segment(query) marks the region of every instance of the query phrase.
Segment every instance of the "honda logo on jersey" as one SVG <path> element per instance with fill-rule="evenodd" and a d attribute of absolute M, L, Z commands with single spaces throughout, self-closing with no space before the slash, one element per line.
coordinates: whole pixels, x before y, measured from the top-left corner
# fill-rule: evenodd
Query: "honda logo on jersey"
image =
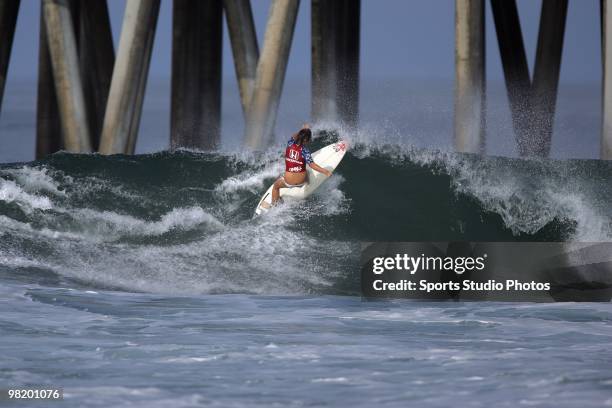
<path fill-rule="evenodd" d="M 290 158 L 296 160 L 299 158 L 299 151 L 295 150 L 290 150 L 289 155 Z"/>

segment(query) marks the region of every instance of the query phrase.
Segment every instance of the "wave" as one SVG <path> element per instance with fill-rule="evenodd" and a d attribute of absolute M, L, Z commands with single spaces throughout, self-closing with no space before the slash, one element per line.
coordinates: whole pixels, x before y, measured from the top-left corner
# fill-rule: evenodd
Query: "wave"
<path fill-rule="evenodd" d="M 52 208 L 51 200 L 44 196 L 28 193 L 14 181 L 10 180 L 0 180 L 0 201 L 7 203 L 13 203 L 17 205 L 26 212 L 30 212 L 36 209 L 43 210 L 47 210 Z"/>
<path fill-rule="evenodd" d="M 167 152 L 138 156 L 115 156 L 56 154 L 42 161 L 0 166 L 0 272 L 3 276 L 46 271 L 56 277 L 87 285 L 133 291 L 188 293 L 264 293 L 268 294 L 355 293 L 358 289 L 358 254 L 361 241 L 436 241 L 459 240 L 482 241 L 612 241 L 611 187 L 612 163 L 593 160 L 524 160 L 416 149 L 398 144 L 393 134 L 387 138 L 361 132 L 350 136 L 351 150 L 334 175 L 312 198 L 298 202 L 288 202 L 253 220 L 253 210 L 261 194 L 282 170 L 279 148 L 256 153 L 206 153 L 186 151 Z M 313 150 L 330 142 L 334 135 L 329 133 L 316 142 Z"/>

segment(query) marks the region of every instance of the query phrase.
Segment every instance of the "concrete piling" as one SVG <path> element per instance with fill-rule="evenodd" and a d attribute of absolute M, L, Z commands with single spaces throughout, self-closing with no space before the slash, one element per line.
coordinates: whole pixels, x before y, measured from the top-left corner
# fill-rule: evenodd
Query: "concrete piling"
<path fill-rule="evenodd" d="M 534 130 L 532 137 L 536 138 L 531 146 L 530 155 L 548 157 L 550 152 L 554 118 L 560 72 L 563 43 L 568 3 L 568 0 L 543 0 L 542 5 L 536 56 L 534 69 L 533 80 L 531 88 L 532 94 L 532 104 L 534 115 Z"/>
<path fill-rule="evenodd" d="M 217 148 L 220 139 L 222 58 L 222 40 L 223 8 L 221 0 L 173 0 L 172 85 L 171 118 L 171 148 L 185 147 L 207 150 Z"/>
<path fill-rule="evenodd" d="M 259 58 L 259 48 L 253 18 L 250 0 L 224 0 L 223 2 L 232 50 L 236 75 L 238 82 L 242 108 L 245 119 L 246 118 L 255 82 L 257 65 Z"/>
<path fill-rule="evenodd" d="M 41 2 L 40 23 L 38 75 L 37 99 L 36 136 L 36 147 L 35 158 L 40 159 L 63 148 L 62 140 L 63 140 L 56 94 L 53 79 L 53 74 L 48 46 L 46 30 L 46 26 L 44 18 L 44 7 Z"/>
<path fill-rule="evenodd" d="M 100 143 L 100 154 L 115 154 L 120 153 L 133 154 L 140 120 L 156 25 L 159 12 L 160 0 L 127 0 L 120 40 L 113 72 Z"/>
<path fill-rule="evenodd" d="M 249 148 L 260 149 L 273 140 L 273 132 L 290 50 L 299 6 L 299 0 L 272 0 L 265 34 L 263 48 L 257 65 L 255 85 L 248 112 L 246 124 L 245 143 Z"/>
<path fill-rule="evenodd" d="M 82 81 L 79 69 L 77 46 L 72 20 L 69 0 L 43 0 L 47 39 L 51 61 L 61 121 L 64 147 L 67 151 L 82 153 L 91 152 L 91 140 L 86 112 Z"/>
<path fill-rule="evenodd" d="M 18 15 L 20 0 L 0 0 L 0 112 L 1 110 L 2 102 L 10 58 L 14 35 L 16 23 Z"/>
<path fill-rule="evenodd" d="M 335 20 L 335 0 L 311 0 L 311 7 L 311 115 L 313 121 L 321 121 L 340 122 L 339 111 L 337 104 L 337 60 L 335 34 L 334 26 Z"/>
<path fill-rule="evenodd" d="M 312 118 L 316 121 L 324 121 L 339 122 L 352 127 L 356 127 L 358 119 L 359 95 L 360 0 L 311 0 L 311 20 L 312 98 Z"/>
<path fill-rule="evenodd" d="M 491 2 L 507 89 L 519 153 L 522 156 L 536 156 L 545 157 L 549 155 L 552 138 L 553 124 L 560 70 L 564 31 L 568 4 L 567 0 L 543 0 L 541 14 L 533 81 L 531 81 L 527 64 L 518 14 L 515 0 L 491 0 Z"/>
<path fill-rule="evenodd" d="M 485 64 L 485 5 L 484 0 L 456 0 L 455 19 L 455 82 L 455 110 L 454 125 L 455 149 L 460 152 L 483 153 L 485 145 L 486 83 Z"/>
<path fill-rule="evenodd" d="M 144 100 L 148 77 L 150 63 L 159 12 L 159 0 L 148 0 L 152 3 L 158 2 L 157 7 L 153 4 L 146 6 L 151 11 L 146 13 L 148 22 L 146 25 L 148 28 L 146 32 L 147 34 L 142 44 L 143 45 L 144 55 L 141 60 L 135 96 L 134 109 L 128 132 L 128 137 L 127 141 L 126 154 L 131 155 L 135 154 L 135 148 L 137 141 Z"/>
<path fill-rule="evenodd" d="M 340 28 L 338 51 L 339 56 L 338 61 L 338 80 L 339 96 L 338 105 L 342 122 L 352 128 L 357 128 L 359 108 L 359 73 L 360 45 L 360 28 L 361 0 L 341 0 L 337 6 L 338 10 L 337 14 Z"/>
<path fill-rule="evenodd" d="M 529 155 L 530 91 L 531 83 L 517 8 L 515 0 L 491 0 L 491 4 L 507 90 L 518 149 L 521 156 Z"/>
<path fill-rule="evenodd" d="M 602 0 L 601 5 L 602 19 L 602 71 L 603 77 L 602 114 L 601 151 L 600 158 L 606 160 L 612 160 L 612 28 L 612 5 L 609 0 Z"/>
<path fill-rule="evenodd" d="M 79 51 L 81 74 L 83 82 L 93 150 L 97 150 L 103 123 L 115 59 L 115 55 L 108 8 L 106 0 L 80 0 L 81 2 L 78 12 L 80 21 L 79 28 Z"/>
<path fill-rule="evenodd" d="M 136 89 L 134 103 L 134 109 L 128 132 L 128 136 L 126 150 L 126 154 L 133 155 L 135 150 L 142 112 L 147 81 L 156 28 L 160 5 L 159 0 L 141 0 L 147 3 L 142 7 L 138 7 L 142 12 L 142 18 L 137 18 L 137 25 L 144 21 L 142 25 L 146 27 L 146 35 L 142 44 L 138 39 L 136 43 L 142 45 L 142 49 L 136 48 L 137 53 L 138 51 L 143 56 L 139 60 L 140 67 Z"/>

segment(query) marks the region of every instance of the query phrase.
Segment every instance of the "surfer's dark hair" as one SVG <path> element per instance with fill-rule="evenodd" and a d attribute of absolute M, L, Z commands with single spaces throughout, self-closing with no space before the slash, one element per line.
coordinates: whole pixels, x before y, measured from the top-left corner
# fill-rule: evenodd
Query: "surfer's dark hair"
<path fill-rule="evenodd" d="M 302 129 L 298 132 L 297 137 L 296 143 L 299 145 L 303 145 L 304 142 L 307 142 L 311 140 L 312 134 L 311 130 L 306 128 Z"/>

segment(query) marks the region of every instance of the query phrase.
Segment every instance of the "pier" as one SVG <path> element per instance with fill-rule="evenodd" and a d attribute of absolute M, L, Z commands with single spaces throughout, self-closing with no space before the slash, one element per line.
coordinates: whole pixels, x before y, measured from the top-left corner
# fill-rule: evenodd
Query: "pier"
<path fill-rule="evenodd" d="M 265 149 L 272 140 L 296 23 L 299 18 L 300 0 L 271 0 L 262 45 L 257 42 L 251 0 L 127 0 L 117 50 L 113 44 L 107 0 L 40 0 L 40 9 L 36 157 L 40 158 L 59 150 L 79 153 L 134 154 L 142 112 L 153 45 L 161 1 L 172 2 L 171 98 L 169 148 L 217 149 L 222 139 L 221 122 L 223 25 L 227 25 L 245 125 L 244 145 L 252 149 Z M 455 64 L 454 147 L 459 152 L 481 153 L 485 152 L 487 131 L 486 28 L 485 10 L 490 7 L 493 17 L 499 54 L 501 60 L 517 150 L 521 157 L 546 157 L 550 155 L 569 0 L 542 0 L 533 73 L 529 70 L 516 0 L 455 0 Z M 362 0 L 311 0 L 311 119 L 318 122 L 342 124 L 346 129 L 359 129 L 360 47 L 361 10 Z M 612 28 L 612 0 L 600 0 L 600 20 L 592 22 L 601 26 L 602 88 L 601 159 L 612 159 Z M 2 102 L 21 0 L 0 0 L 0 110 Z"/>

